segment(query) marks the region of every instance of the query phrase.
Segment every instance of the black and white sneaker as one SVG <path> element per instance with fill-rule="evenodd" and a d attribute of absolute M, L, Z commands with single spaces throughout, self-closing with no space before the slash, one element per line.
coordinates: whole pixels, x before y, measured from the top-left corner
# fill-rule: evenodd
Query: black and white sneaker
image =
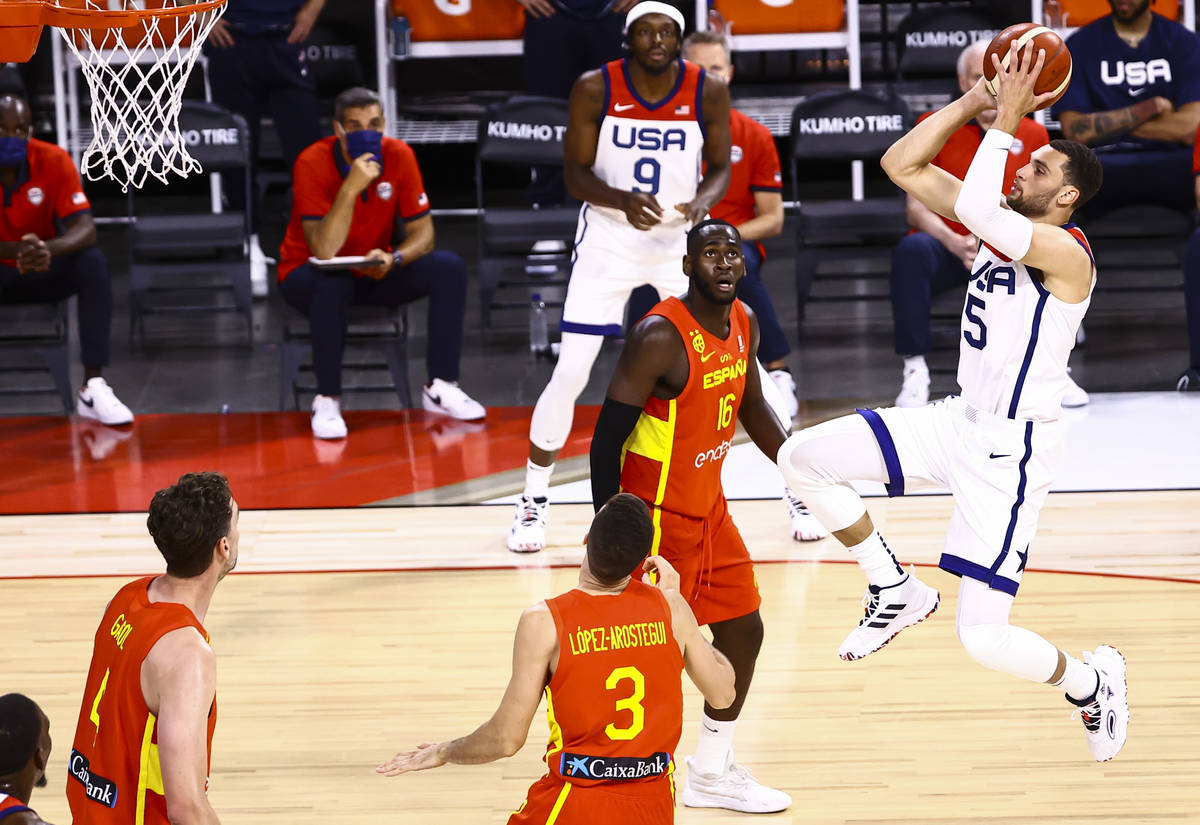
<path fill-rule="evenodd" d="M 910 569 L 905 579 L 896 585 L 884 588 L 869 586 L 863 600 L 865 616 L 858 625 L 844 640 L 838 650 L 839 657 L 847 661 L 858 660 L 882 648 L 902 630 L 922 621 L 936 611 L 941 600 L 938 591 L 920 581 Z"/>
<path fill-rule="evenodd" d="M 1067 696 L 1068 701 L 1078 706 L 1089 750 L 1094 759 L 1101 762 L 1110 760 L 1119 753 L 1126 741 L 1130 716 L 1127 698 L 1126 665 L 1124 657 L 1116 648 L 1106 645 L 1100 645 L 1092 652 L 1084 652 L 1083 660 L 1097 670 L 1098 684 L 1096 692 L 1091 698 L 1080 702 Z"/>
<path fill-rule="evenodd" d="M 1194 391 L 1200 391 L 1200 370 L 1195 367 L 1191 367 L 1181 374 L 1177 380 L 1175 388 L 1179 392 Z"/>

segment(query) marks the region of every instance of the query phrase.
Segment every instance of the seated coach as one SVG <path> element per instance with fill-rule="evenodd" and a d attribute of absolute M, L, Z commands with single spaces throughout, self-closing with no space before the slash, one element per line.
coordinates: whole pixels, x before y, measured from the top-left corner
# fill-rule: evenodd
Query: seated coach
<path fill-rule="evenodd" d="M 342 357 L 346 341 L 348 308 L 356 303 L 394 307 L 428 297 L 427 382 L 423 391 L 423 409 L 463 420 L 483 419 L 486 410 L 458 386 L 467 275 L 463 261 L 452 252 L 434 249 L 434 231 L 429 202 L 412 149 L 404 141 L 383 136 L 384 117 L 377 93 L 364 88 L 350 88 L 337 96 L 334 106 L 334 136 L 320 140 L 300 153 L 294 168 L 292 214 L 281 249 L 278 277 L 283 298 L 309 318 L 317 392 L 312 409 L 312 433 L 319 438 L 343 438 L 348 432 L 340 411 Z M 368 257 L 371 263 L 347 270 L 324 270 L 307 263 L 311 255 L 321 259 L 352 256 Z"/>
<path fill-rule="evenodd" d="M 31 113 L 26 99 L 14 94 L 0 94 L 0 185 L 3 189 L 3 200 L 0 204 L 0 304 L 55 303 L 78 294 L 78 329 L 85 380 L 77 395 L 77 414 L 110 425 L 130 424 L 134 416 L 101 376 L 109 358 L 112 299 L 109 274 L 105 258 L 96 245 L 97 236 L 89 202 L 70 155 L 61 147 L 32 138 Z"/>

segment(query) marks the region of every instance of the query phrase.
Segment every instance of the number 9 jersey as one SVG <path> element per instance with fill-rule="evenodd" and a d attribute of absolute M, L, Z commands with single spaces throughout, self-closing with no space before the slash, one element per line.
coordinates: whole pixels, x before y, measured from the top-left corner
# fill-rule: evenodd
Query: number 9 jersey
<path fill-rule="evenodd" d="M 663 593 L 657 588 L 632 579 L 621 594 L 593 595 L 577 589 L 545 601 L 554 620 L 559 645 L 558 664 L 545 689 L 550 740 L 545 754 L 548 774 L 532 786 L 523 807 L 510 818 L 509 825 L 617 822 L 627 825 L 664 825 L 673 821 L 673 754 L 681 734 L 683 656 L 672 629 L 670 608 Z"/>
<path fill-rule="evenodd" d="M 705 137 L 702 108 L 705 74 L 700 66 L 680 59 L 676 85 L 664 99 L 652 105 L 641 98 L 630 81 L 626 59 L 608 62 L 601 69 L 605 84 L 605 97 L 593 171 L 600 180 L 616 189 L 652 194 L 663 209 L 662 223 L 651 229 L 651 233 L 668 233 L 673 237 L 683 231 L 684 216 L 673 208 L 677 204 L 690 202 L 695 196 L 701 176 L 702 150 Z M 628 223 L 622 211 L 613 207 L 590 207 L 628 228 Z"/>

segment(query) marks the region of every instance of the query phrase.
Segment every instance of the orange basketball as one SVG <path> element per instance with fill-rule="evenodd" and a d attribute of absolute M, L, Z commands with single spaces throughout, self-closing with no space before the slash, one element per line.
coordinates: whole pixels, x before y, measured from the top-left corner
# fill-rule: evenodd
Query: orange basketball
<path fill-rule="evenodd" d="M 1054 92 L 1054 98 L 1038 108 L 1045 108 L 1060 98 L 1068 88 L 1072 72 L 1072 61 L 1070 53 L 1062 38 L 1050 28 L 1033 23 L 1023 23 L 1008 27 L 994 37 L 985 52 L 983 71 L 986 88 L 995 96 L 996 90 L 993 81 L 996 73 L 992 63 L 991 54 L 997 54 L 1003 67 L 1008 68 L 1010 43 L 1016 42 L 1018 50 L 1017 61 L 1021 59 L 1020 50 L 1032 41 L 1034 60 L 1038 50 L 1044 50 L 1046 54 L 1045 63 L 1033 89 L 1039 94 Z"/>

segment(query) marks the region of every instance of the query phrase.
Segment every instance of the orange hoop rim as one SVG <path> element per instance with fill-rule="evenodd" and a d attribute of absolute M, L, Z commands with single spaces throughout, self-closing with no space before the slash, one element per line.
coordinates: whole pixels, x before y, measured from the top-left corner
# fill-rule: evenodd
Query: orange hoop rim
<path fill-rule="evenodd" d="M 83 28 L 98 29 L 102 28 L 123 29 L 137 25 L 141 21 L 152 18 L 173 18 L 202 14 L 225 5 L 226 0 L 204 0 L 161 8 L 112 10 L 87 8 L 87 0 L 0 0 L 0 5 L 5 11 L 4 20 L 0 25 L 0 29 L 19 26 L 48 25 L 60 28 L 78 29 Z"/>

